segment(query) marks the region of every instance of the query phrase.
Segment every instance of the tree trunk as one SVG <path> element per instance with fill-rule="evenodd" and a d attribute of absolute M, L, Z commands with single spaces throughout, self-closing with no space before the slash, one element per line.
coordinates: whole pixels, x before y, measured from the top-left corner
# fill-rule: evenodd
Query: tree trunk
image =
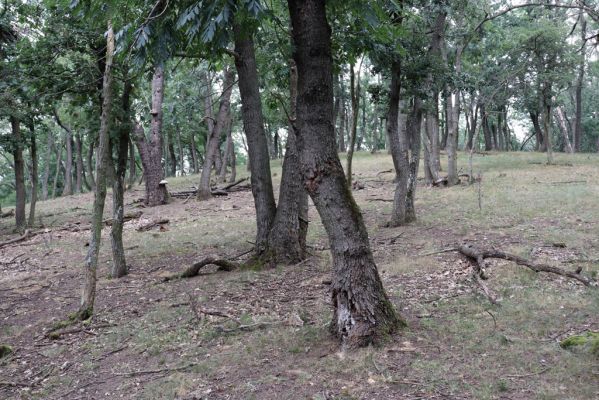
<path fill-rule="evenodd" d="M 193 173 L 195 174 L 199 173 L 199 162 L 197 154 L 194 131 L 192 130 L 190 134 L 190 153 L 191 153 Z"/>
<path fill-rule="evenodd" d="M 481 106 L 482 121 L 481 121 L 483 132 L 485 143 L 485 151 L 491 151 L 493 148 L 492 134 L 489 125 L 489 118 L 487 114 L 486 107 L 483 103 Z"/>
<path fill-rule="evenodd" d="M 227 166 L 231 158 L 231 154 L 233 151 L 232 128 L 231 114 L 230 111 L 227 118 L 228 120 L 225 127 L 227 133 L 226 136 L 225 147 L 223 161 L 217 182 L 218 184 L 225 182 L 226 178 Z"/>
<path fill-rule="evenodd" d="M 136 171 L 135 152 L 135 148 L 132 140 L 131 137 L 130 130 L 129 132 L 129 140 L 128 144 L 129 156 L 129 174 L 128 183 L 129 187 L 131 187 L 135 184 L 136 178 Z M 133 121 L 129 120 L 129 124 L 133 123 L 131 122 Z"/>
<path fill-rule="evenodd" d="M 349 147 L 347 152 L 346 175 L 347 181 L 351 188 L 352 180 L 352 166 L 353 156 L 356 144 L 357 130 L 359 111 L 360 89 L 360 77 L 361 63 L 358 72 L 357 84 L 356 81 L 353 62 L 350 66 L 350 93 L 352 109 L 352 116 Z"/>
<path fill-rule="evenodd" d="M 117 278 L 122 277 L 128 273 L 123 242 L 124 204 L 125 178 L 127 167 L 128 150 L 130 141 L 131 120 L 130 109 L 130 96 L 132 88 L 132 82 L 126 78 L 125 79 L 121 106 L 123 115 L 123 119 L 118 131 L 119 135 L 115 142 L 117 149 L 116 169 L 112 187 L 113 203 L 113 220 L 110 233 L 112 246 L 113 262 L 111 272 L 111 278 Z"/>
<path fill-rule="evenodd" d="M 56 168 L 53 185 L 52 198 L 56 198 L 58 194 L 57 192 L 58 188 L 58 179 L 60 174 L 62 163 L 61 158 L 62 160 L 62 152 L 63 142 L 61 142 L 56 148 Z"/>
<path fill-rule="evenodd" d="M 458 89 L 453 89 L 446 98 L 447 106 L 447 138 L 446 147 L 448 159 L 447 186 L 452 186 L 457 184 L 460 182 L 457 169 L 457 142 L 459 130 L 460 93 Z M 456 51 L 456 57 L 454 70 L 459 77 L 461 73 L 461 57 L 462 49 L 458 48 Z"/>
<path fill-rule="evenodd" d="M 583 131 L 582 122 L 582 91 L 584 83 L 584 78 L 586 58 L 586 29 L 587 25 L 582 8 L 580 11 L 579 21 L 581 30 L 581 38 L 583 46 L 580 52 L 580 63 L 578 68 L 578 72 L 575 89 L 575 116 L 573 137 L 574 147 L 574 151 L 579 152 L 581 151 L 581 147 Z"/>
<path fill-rule="evenodd" d="M 211 130 L 207 139 L 208 146 L 206 148 L 205 160 L 200 179 L 197 195 L 198 200 L 205 200 L 212 197 L 210 186 L 210 179 L 212 170 L 211 165 L 215 164 L 217 153 L 220 153 L 219 149 L 219 145 L 221 134 L 226 127 L 227 122 L 227 118 L 230 118 L 230 99 L 235 79 L 235 73 L 232 67 L 228 67 L 224 72 L 223 94 L 222 94 L 216 122 Z"/>
<path fill-rule="evenodd" d="M 370 249 L 368 235 L 360 211 L 353 198 L 338 157 L 333 122 L 333 93 L 332 74 L 333 64 L 331 51 L 330 28 L 326 21 L 325 0 L 288 0 L 294 45 L 294 57 L 298 70 L 298 93 L 296 126 L 298 135 L 297 142 L 303 183 L 315 204 L 328 234 L 333 262 L 333 272 L 331 290 L 334 312 L 331 329 L 347 347 L 364 346 L 378 341 L 394 331 L 402 322 L 396 313 L 384 290 Z"/>
<path fill-rule="evenodd" d="M 103 222 L 103 215 L 106 193 L 106 168 L 109 161 L 109 129 L 112 101 L 112 65 L 114 49 L 114 36 L 112 26 L 108 21 L 106 56 L 102 93 L 103 97 L 102 110 L 96 168 L 96 187 L 93 207 L 91 236 L 88 253 L 85 262 L 85 282 L 82 294 L 81 303 L 77 316 L 82 320 L 87 319 L 92 315 L 94 306 L 96 287 L 96 273 L 98 262 Z"/>
<path fill-rule="evenodd" d="M 181 176 L 185 176 L 184 154 L 181 139 L 181 133 L 180 128 L 178 124 L 175 125 L 176 130 L 176 134 L 177 144 L 179 156 L 179 167 Z"/>
<path fill-rule="evenodd" d="M 94 171 L 95 169 L 93 165 L 94 149 L 96 143 L 96 137 L 94 137 L 90 142 L 88 150 L 86 162 L 87 162 L 87 168 L 88 172 L 87 179 L 88 179 L 91 190 L 95 191 L 96 183 L 95 184 Z"/>
<path fill-rule="evenodd" d="M 11 116 L 10 118 L 12 133 L 12 150 L 14 161 L 15 187 L 16 191 L 16 204 L 15 208 L 16 230 L 21 233 L 26 229 L 26 222 L 25 207 L 26 199 L 25 178 L 23 153 L 23 138 L 22 138 L 20 122 L 16 117 Z"/>
<path fill-rule="evenodd" d="M 230 157 L 231 172 L 229 180 L 229 183 L 232 183 L 236 181 L 236 155 L 233 142 L 232 143 Z"/>
<path fill-rule="evenodd" d="M 308 225 L 308 202 L 307 193 L 301 183 L 300 164 L 296 141 L 296 134 L 294 124 L 296 119 L 297 93 L 297 68 L 291 59 L 290 72 L 290 117 L 286 149 L 282 169 L 282 175 L 277 209 L 268 240 L 268 257 L 270 262 L 277 263 L 293 264 L 301 261 L 305 258 L 306 250 L 306 237 Z"/>
<path fill-rule="evenodd" d="M 551 105 L 548 99 L 544 95 L 544 107 L 543 124 L 544 142 L 546 147 L 548 162 L 548 164 L 553 164 L 554 160 L 553 159 L 553 152 L 551 136 L 550 128 L 551 122 Z M 545 91 L 548 93 L 552 92 L 550 88 Z"/>
<path fill-rule="evenodd" d="M 239 90 L 242 103 L 242 115 L 244 130 L 247 140 L 249 161 L 251 168 L 251 186 L 255 204 L 257 225 L 256 244 L 256 254 L 259 255 L 266 249 L 268 237 L 276 211 L 266 139 L 264 131 L 262 108 L 259 89 L 259 82 L 252 37 L 239 26 L 234 24 L 234 38 L 235 50 L 238 55 L 235 59 L 235 63 L 239 78 Z"/>
<path fill-rule="evenodd" d="M 176 176 L 177 166 L 177 159 L 174 146 L 174 142 L 172 133 L 172 129 L 168 129 L 167 132 L 167 144 L 169 157 L 170 167 L 170 176 Z"/>
<path fill-rule="evenodd" d="M 65 132 L 66 155 L 65 164 L 65 175 L 63 191 L 63 195 L 73 195 L 72 172 L 72 162 L 73 158 L 72 143 L 72 132 L 71 128 L 64 124 L 62 122 L 58 115 L 58 111 L 54 110 L 54 116 L 57 123 Z"/>
<path fill-rule="evenodd" d="M 338 132 L 338 151 L 341 152 L 345 152 L 346 150 L 345 139 L 345 133 L 346 113 L 346 109 L 344 101 L 341 106 L 340 120 L 340 124 Z"/>
<path fill-rule="evenodd" d="M 76 172 L 75 191 L 78 193 L 82 193 L 83 183 L 83 170 L 84 166 L 83 161 L 83 155 L 82 142 L 80 133 L 77 133 L 75 136 L 76 161 Z"/>
<path fill-rule="evenodd" d="M 565 113 L 561 106 L 554 107 L 555 118 L 557 122 L 558 127 L 561 133 L 563 138 L 565 151 L 568 153 L 573 153 L 573 149 L 569 139 L 568 130 L 566 122 Z"/>
<path fill-rule="evenodd" d="M 36 142 L 34 123 L 32 119 L 29 124 L 30 136 L 30 149 L 31 165 L 31 169 L 30 173 L 31 177 L 30 184 L 31 182 L 31 196 L 29 213 L 28 224 L 29 227 L 33 227 L 35 222 L 35 216 L 36 206 L 38 195 L 38 167 L 37 140 Z"/>
<path fill-rule="evenodd" d="M 478 118 L 479 108 L 478 103 L 474 108 L 473 112 L 471 106 L 471 111 L 469 127 L 468 138 L 466 149 L 469 151 L 472 150 L 474 138 L 476 134 L 476 130 L 478 122 Z"/>
<path fill-rule="evenodd" d="M 152 83 L 152 96 L 151 127 L 149 140 L 146 140 L 143 128 L 139 123 L 135 128 L 135 138 L 142 162 L 146 196 L 145 197 L 145 204 L 148 206 L 154 206 L 165 204 L 168 200 L 166 189 L 159 183 L 163 180 L 162 156 L 163 143 L 162 134 L 162 120 L 163 112 L 162 107 L 164 92 L 164 71 L 162 66 L 156 66 L 154 72 Z"/>
<path fill-rule="evenodd" d="M 409 172 L 406 199 L 406 209 L 405 214 L 407 223 L 412 222 L 416 220 L 415 202 L 415 198 L 420 157 L 421 143 L 421 134 L 423 122 L 422 119 L 422 104 L 421 99 L 415 97 L 413 108 L 407 124 L 407 134 L 410 141 L 410 153 Z"/>
<path fill-rule="evenodd" d="M 539 113 L 535 112 L 530 112 L 529 114 L 532 122 L 536 138 L 536 151 L 546 152 L 546 142 L 544 137 L 544 133 L 541 127 L 539 119 L 540 119 Z"/>
<path fill-rule="evenodd" d="M 54 145 L 53 137 L 52 133 L 49 129 L 47 132 L 47 147 L 46 147 L 44 160 L 45 160 L 44 170 L 42 180 L 42 200 L 44 201 L 48 199 L 48 193 L 49 193 L 48 189 L 50 173 L 50 164 L 52 152 Z"/>
<path fill-rule="evenodd" d="M 389 103 L 387 113 L 387 135 L 396 177 L 394 181 L 397 182 L 399 177 L 402 166 L 399 142 L 399 128 L 398 123 L 400 111 L 400 96 L 401 82 L 400 78 L 401 72 L 401 64 L 399 60 L 395 60 L 391 66 L 391 78 L 389 92 Z"/>

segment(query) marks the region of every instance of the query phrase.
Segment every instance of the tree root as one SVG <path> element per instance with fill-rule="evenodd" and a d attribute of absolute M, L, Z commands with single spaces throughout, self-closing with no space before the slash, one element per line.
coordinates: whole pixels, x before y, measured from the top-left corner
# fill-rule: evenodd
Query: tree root
<path fill-rule="evenodd" d="M 492 249 L 491 250 L 479 249 L 469 245 L 462 245 L 454 249 L 475 262 L 474 267 L 474 279 L 481 288 L 491 303 L 498 304 L 498 301 L 494 294 L 490 291 L 484 282 L 488 277 L 486 273 L 484 260 L 488 258 L 504 259 L 526 267 L 536 272 L 547 272 L 577 280 L 586 286 L 590 286 L 594 287 L 598 286 L 598 282 L 590 278 L 580 274 L 580 270 L 573 272 L 556 267 L 544 264 L 536 263 L 515 255 Z"/>
<path fill-rule="evenodd" d="M 143 225 L 139 226 L 136 230 L 139 232 L 152 230 L 151 229 L 156 226 L 161 226 L 170 222 L 169 219 L 160 219 L 158 220 L 152 221 Z"/>
<path fill-rule="evenodd" d="M 11 244 L 20 242 L 27 239 L 31 234 L 32 233 L 28 230 L 25 230 L 25 231 L 22 236 L 5 241 L 0 243 L 0 248 L 2 248 Z"/>
<path fill-rule="evenodd" d="M 215 265 L 219 267 L 218 271 L 232 271 L 241 268 L 242 264 L 231 261 L 224 259 L 220 259 L 212 257 L 207 257 L 200 261 L 195 263 L 191 266 L 187 268 L 184 272 L 163 278 L 163 282 L 179 279 L 186 278 L 191 278 L 197 276 L 202 268 L 209 265 Z"/>

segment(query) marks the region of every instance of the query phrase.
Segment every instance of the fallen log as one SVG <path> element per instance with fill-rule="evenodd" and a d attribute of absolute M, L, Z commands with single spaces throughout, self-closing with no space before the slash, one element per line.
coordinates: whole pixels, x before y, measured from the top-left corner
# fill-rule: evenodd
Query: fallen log
<path fill-rule="evenodd" d="M 536 272 L 547 272 L 570 278 L 578 281 L 582 283 L 586 286 L 598 286 L 598 282 L 577 272 L 568 271 L 560 268 L 545 264 L 536 263 L 519 256 L 492 249 L 490 250 L 477 249 L 472 246 L 467 245 L 463 245 L 456 248 L 460 253 L 476 261 L 480 269 L 484 274 L 484 259 L 489 258 L 502 259 L 507 260 L 526 267 Z"/>
<path fill-rule="evenodd" d="M 155 220 L 140 226 L 136 229 L 138 232 L 147 231 L 151 229 L 156 226 L 161 226 L 165 224 L 167 224 L 171 221 L 168 219 L 158 219 L 160 220 Z"/>
<path fill-rule="evenodd" d="M 177 279 L 186 278 L 191 278 L 197 276 L 202 268 L 209 265 L 215 265 L 219 267 L 218 271 L 232 271 L 241 267 L 241 264 L 231 261 L 224 259 L 220 259 L 212 257 L 207 257 L 200 261 L 195 263 L 186 269 L 184 272 L 163 278 L 163 282 Z"/>
<path fill-rule="evenodd" d="M 137 211 L 124 214 L 123 218 L 123 222 L 126 222 L 131 220 L 138 219 L 142 216 L 143 212 L 141 210 Z M 109 226 L 113 226 L 112 225 L 115 219 L 111 218 L 103 221 L 105 225 Z"/>

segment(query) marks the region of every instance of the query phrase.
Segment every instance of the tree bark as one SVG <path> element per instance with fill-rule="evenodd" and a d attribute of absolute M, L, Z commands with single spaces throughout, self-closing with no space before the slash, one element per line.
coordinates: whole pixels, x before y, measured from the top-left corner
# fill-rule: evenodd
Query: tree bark
<path fill-rule="evenodd" d="M 399 107 L 400 109 L 401 69 L 401 63 L 399 60 L 395 60 L 391 66 L 391 76 L 389 92 L 389 103 L 387 113 L 387 135 L 393 163 L 396 175 L 395 182 L 399 180 L 400 173 L 402 166 L 401 153 L 399 141 L 399 126 L 398 124 L 400 112 Z"/>
<path fill-rule="evenodd" d="M 230 99 L 235 79 L 235 73 L 232 67 L 228 67 L 224 72 L 223 94 L 222 92 L 216 123 L 211 130 L 207 139 L 208 146 L 206 148 L 205 160 L 200 179 L 197 195 L 197 200 L 205 200 L 212 197 L 210 186 L 210 179 L 212 170 L 211 166 L 215 164 L 217 153 L 220 153 L 219 148 L 221 134 L 226 127 L 227 122 L 227 118 L 230 118 Z"/>
<path fill-rule="evenodd" d="M 175 124 L 176 134 L 177 143 L 179 159 L 179 167 L 181 176 L 185 175 L 184 151 L 183 150 L 181 138 L 181 133 L 180 128 L 178 124 Z"/>
<path fill-rule="evenodd" d="M 485 151 L 491 151 L 493 148 L 492 134 L 489 125 L 489 118 L 487 112 L 486 106 L 483 104 L 481 107 L 482 121 L 481 121 L 483 132 L 485 143 Z"/>
<path fill-rule="evenodd" d="M 292 26 L 292 36 L 294 44 L 294 57 L 298 70 L 297 129 L 302 181 L 318 210 L 330 241 L 333 264 L 331 291 L 334 312 L 331 329 L 346 347 L 364 346 L 377 341 L 396 330 L 402 322 L 396 313 L 384 290 L 370 249 L 368 235 L 360 211 L 353 198 L 338 156 L 333 123 L 333 102 L 332 63 L 330 28 L 326 19 L 325 0 L 288 0 Z"/>
<path fill-rule="evenodd" d="M 532 121 L 536 139 L 536 150 L 542 152 L 546 152 L 546 144 L 543 131 L 539 120 L 540 116 L 538 112 L 530 112 L 529 114 Z"/>
<path fill-rule="evenodd" d="M 360 75 L 361 63 L 358 72 L 357 84 L 354 69 L 354 65 L 353 62 L 350 66 L 350 93 L 352 109 L 352 116 L 349 147 L 347 152 L 346 175 L 346 179 L 351 186 L 352 180 L 352 166 L 353 156 L 356 144 L 357 128 L 359 112 L 360 88 Z"/>
<path fill-rule="evenodd" d="M 257 229 L 255 245 L 258 256 L 266 249 L 268 237 L 276 211 L 270 168 L 270 161 L 268 155 L 268 148 L 264 131 L 262 108 L 259 89 L 259 82 L 252 37 L 249 33 L 245 33 L 239 25 L 235 24 L 233 28 L 234 36 L 235 52 L 239 55 L 234 59 L 239 78 L 239 90 L 242 103 L 242 116 L 245 134 L 247 139 L 248 153 L 251 170 L 251 185 L 256 211 Z"/>
<path fill-rule="evenodd" d="M 111 272 L 111 278 L 118 278 L 126 275 L 128 271 L 123 243 L 124 203 L 125 179 L 130 138 L 131 123 L 130 108 L 130 95 L 133 87 L 131 81 L 125 77 L 121 106 L 123 118 L 118 130 L 119 135 L 115 142 L 117 150 L 116 170 L 112 188 L 113 204 L 113 220 L 110 233 L 112 248 L 113 260 Z"/>
<path fill-rule="evenodd" d="M 12 116 L 10 118 L 12 133 L 12 150 L 14 161 L 15 187 L 16 191 L 16 204 L 15 208 L 16 230 L 21 233 L 26 229 L 26 222 L 25 207 L 26 199 L 25 178 L 23 153 L 23 138 L 22 138 L 20 122 L 16 117 Z"/>
<path fill-rule="evenodd" d="M 30 173 L 31 177 L 30 184 L 31 182 L 31 196 L 29 213 L 28 222 L 28 227 L 33 227 L 35 223 L 35 217 L 36 205 L 38 197 L 38 163 L 39 163 L 37 151 L 37 143 L 35 135 L 35 129 L 33 120 L 29 121 L 30 139 L 30 149 L 31 165 L 31 169 Z"/>
<path fill-rule="evenodd" d="M 96 286 L 96 273 L 98 262 L 103 222 L 103 215 L 106 193 L 106 168 L 109 161 L 109 126 L 111 117 L 112 95 L 112 67 L 114 48 L 114 34 L 110 20 L 108 24 L 106 54 L 102 94 L 103 98 L 102 105 L 102 110 L 96 168 L 96 187 L 93 208 L 91 238 L 89 244 L 89 248 L 84 267 L 85 273 L 85 282 L 82 294 L 81 303 L 77 316 L 81 320 L 87 319 L 92 315 L 95 300 Z"/>
<path fill-rule="evenodd" d="M 135 131 L 135 138 L 142 162 L 145 185 L 145 204 L 148 206 L 155 206 L 164 204 L 168 201 L 167 194 L 164 189 L 160 184 L 163 178 L 162 157 L 163 142 L 162 133 L 162 120 L 163 112 L 162 107 L 164 92 L 164 70 L 162 66 L 155 66 L 152 82 L 152 96 L 151 127 L 149 140 L 146 140 L 143 128 L 140 124 L 136 124 Z"/>
<path fill-rule="evenodd" d="M 574 147 L 574 151 L 579 152 L 581 151 L 582 137 L 583 133 L 582 120 L 582 91 L 584 83 L 584 79 L 586 58 L 586 29 L 587 25 L 583 10 L 580 10 L 579 20 L 581 31 L 581 38 L 583 46 L 581 50 L 580 61 L 575 89 L 575 115 L 573 137 Z"/>

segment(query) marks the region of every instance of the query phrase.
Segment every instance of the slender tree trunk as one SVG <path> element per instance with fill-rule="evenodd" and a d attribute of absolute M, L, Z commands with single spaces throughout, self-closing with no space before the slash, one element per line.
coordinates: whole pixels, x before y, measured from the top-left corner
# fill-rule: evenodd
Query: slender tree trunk
<path fill-rule="evenodd" d="M 475 107 L 471 107 L 470 122 L 469 120 L 468 138 L 466 148 L 468 151 L 472 150 L 473 146 L 473 141 L 476 134 L 476 130 L 478 122 L 478 118 L 479 108 L 478 103 Z"/>
<path fill-rule="evenodd" d="M 407 124 L 408 137 L 410 140 L 410 156 L 408 182 L 406 196 L 406 207 L 405 214 L 406 222 L 412 222 L 416 220 L 415 199 L 420 158 L 421 142 L 421 133 L 423 124 L 422 117 L 422 104 L 421 99 L 415 97 L 413 108 Z"/>
<path fill-rule="evenodd" d="M 23 143 L 24 143 L 21 131 L 20 121 L 15 117 L 11 116 L 10 118 L 12 133 L 12 150 L 14 161 L 15 187 L 16 191 L 16 204 L 15 208 L 16 230 L 20 232 L 24 231 L 26 227 L 26 223 L 25 206 L 26 200 L 25 177 L 25 173 L 24 169 L 25 165 L 22 152 L 23 152 Z"/>
<path fill-rule="evenodd" d="M 235 49 L 238 56 L 234 59 L 239 78 L 239 90 L 242 103 L 242 116 L 245 134 L 247 139 L 249 160 L 251 168 L 251 186 L 255 204 L 257 224 L 256 245 L 256 254 L 260 255 L 266 249 L 268 237 L 276 211 L 268 154 L 268 149 L 265 135 L 257 69 L 253 41 L 250 33 L 244 32 L 241 27 L 235 24 L 233 28 Z"/>
<path fill-rule="evenodd" d="M 125 179 L 130 138 L 131 123 L 130 108 L 130 96 L 132 89 L 132 82 L 126 78 L 125 79 L 121 106 L 123 114 L 123 119 L 118 130 L 119 135 L 115 142 L 117 150 L 117 155 L 115 177 L 112 188 L 113 204 L 113 221 L 110 234 L 112 247 L 113 261 L 111 272 L 111 278 L 118 278 L 126 275 L 128 271 L 123 243 L 124 203 Z"/>
<path fill-rule="evenodd" d="M 172 129 L 168 129 L 167 132 L 167 144 L 169 157 L 170 167 L 170 176 L 176 176 L 177 166 L 177 160 L 172 132 Z"/>
<path fill-rule="evenodd" d="M 368 235 L 360 211 L 353 198 L 338 156 L 333 125 L 333 93 L 332 72 L 333 66 L 331 50 L 330 27 L 326 21 L 325 0 L 288 0 L 294 45 L 294 59 L 298 68 L 297 141 L 303 183 L 315 204 L 328 234 L 333 262 L 331 293 L 334 310 L 331 329 L 347 347 L 364 346 L 378 341 L 395 330 L 402 322 L 396 313 L 384 290 L 370 249 Z"/>
<path fill-rule="evenodd" d="M 485 142 L 485 151 L 491 151 L 493 148 L 492 134 L 489 125 L 489 117 L 486 110 L 486 106 L 483 104 L 481 107 L 482 121 L 481 121 Z"/>
<path fill-rule="evenodd" d="M 231 168 L 231 173 L 229 179 L 229 183 L 231 183 L 235 182 L 236 178 L 236 155 L 234 147 L 234 144 L 232 143 L 230 156 Z"/>
<path fill-rule="evenodd" d="M 389 92 L 389 103 L 387 113 L 387 135 L 396 177 L 394 181 L 397 182 L 399 178 L 401 168 L 402 168 L 401 154 L 399 142 L 399 128 L 398 124 L 400 111 L 400 92 L 401 86 L 400 82 L 401 68 L 401 64 L 399 60 L 395 60 L 391 66 L 391 78 Z"/>
<path fill-rule="evenodd" d="M 460 182 L 457 169 L 457 148 L 459 129 L 460 101 L 460 93 L 458 89 L 453 89 L 447 97 L 447 141 L 446 146 L 448 158 L 448 168 L 447 185 L 452 186 L 457 184 Z M 463 49 L 461 46 L 456 51 L 454 66 L 454 70 L 457 76 L 461 76 L 461 57 Z"/>
<path fill-rule="evenodd" d="M 546 82 L 543 98 L 544 111 L 543 116 L 543 124 L 544 142 L 546 147 L 548 162 L 548 164 L 553 164 L 553 152 L 551 136 L 550 128 L 551 124 L 551 107 L 550 100 L 546 97 L 547 93 L 551 93 L 551 89 Z"/>
<path fill-rule="evenodd" d="M 146 193 L 145 200 L 146 205 L 153 206 L 164 204 L 168 201 L 168 198 L 165 187 L 160 184 L 163 178 L 162 157 L 163 144 L 162 131 L 162 120 L 163 112 L 162 108 L 164 92 L 164 70 L 162 66 L 156 66 L 154 72 L 152 83 L 152 96 L 151 127 L 149 140 L 146 140 L 142 125 L 137 124 L 135 128 L 135 138 L 142 162 Z"/>
<path fill-rule="evenodd" d="M 87 155 L 87 159 L 86 160 L 87 164 L 88 176 L 87 176 L 91 190 L 95 191 L 96 183 L 95 183 L 93 162 L 95 142 L 96 142 L 96 138 L 94 137 L 90 142 Z"/>
<path fill-rule="evenodd" d="M 109 145 L 109 126 L 111 117 L 112 95 L 112 65 L 114 49 L 114 36 L 112 26 L 108 21 L 106 56 L 102 93 L 103 97 L 102 110 L 96 168 L 96 187 L 93 207 L 91 236 L 88 253 L 85 262 L 85 282 L 82 294 L 81 303 L 77 316 L 82 320 L 88 319 L 92 315 L 94 306 L 96 287 L 96 273 L 98 262 L 103 222 L 103 215 L 106 193 L 106 168 L 110 158 L 108 153 Z"/>
<path fill-rule="evenodd" d="M 53 185 L 52 198 L 56 198 L 58 194 L 57 192 L 58 188 L 58 181 L 61 169 L 62 163 L 62 152 L 63 142 L 61 142 L 56 148 L 56 168 Z"/>
<path fill-rule="evenodd" d="M 135 152 L 135 148 L 129 132 L 129 140 L 128 144 L 129 156 L 129 171 L 128 186 L 131 187 L 135 184 L 136 178 L 136 171 Z M 131 120 L 129 120 L 129 124 L 132 124 Z"/>
<path fill-rule="evenodd" d="M 337 134 L 338 140 L 338 151 L 341 152 L 345 152 L 346 150 L 345 139 L 345 133 L 346 113 L 346 109 L 344 101 L 341 106 L 340 120 L 340 124 L 339 129 Z"/>
<path fill-rule="evenodd" d="M 296 134 L 294 124 L 296 119 L 297 93 L 297 68 L 291 59 L 290 72 L 290 118 L 286 149 L 282 169 L 282 175 L 277 209 L 268 240 L 268 252 L 267 257 L 275 264 L 279 263 L 292 264 L 300 262 L 305 258 L 306 250 L 306 237 L 308 226 L 308 202 L 307 193 L 301 184 L 300 163 L 296 143 Z"/>
<path fill-rule="evenodd" d="M 38 163 L 39 163 L 37 151 L 37 143 L 35 133 L 35 129 L 33 120 L 29 121 L 30 139 L 30 149 L 31 165 L 31 169 L 30 173 L 31 177 L 30 181 L 31 185 L 31 196 L 29 213 L 28 224 L 29 227 L 33 227 L 35 223 L 35 217 L 36 205 L 38 197 Z"/>
<path fill-rule="evenodd" d="M 227 134 L 226 133 L 225 149 L 224 154 L 223 161 L 217 182 L 218 184 L 225 182 L 226 178 L 227 168 L 228 163 L 231 158 L 231 154 L 233 150 L 233 144 L 231 128 L 232 127 L 231 114 L 229 111 L 228 117 L 227 115 L 228 120 L 225 127 Z"/>
<path fill-rule="evenodd" d="M 44 160 L 45 160 L 44 170 L 42 180 L 42 200 L 44 201 L 48 199 L 48 193 L 49 193 L 48 189 L 50 173 L 50 164 L 52 152 L 54 147 L 53 134 L 49 129 L 47 132 L 47 143 Z"/>
<path fill-rule="evenodd" d="M 82 142 L 80 133 L 77 133 L 75 136 L 76 161 L 76 172 L 75 191 L 78 193 L 82 193 L 83 183 L 83 170 L 84 166 L 83 161 L 83 155 Z"/>
<path fill-rule="evenodd" d="M 212 170 L 211 165 L 215 164 L 216 155 L 219 153 L 219 145 L 221 133 L 226 129 L 227 118 L 230 118 L 230 99 L 235 79 L 235 73 L 232 67 L 228 67 L 224 72 L 225 76 L 219 109 L 215 125 L 211 131 L 207 141 L 208 145 L 206 149 L 204 168 L 202 170 L 197 196 L 198 200 L 205 200 L 212 197 L 210 186 L 210 179 Z"/>
<path fill-rule="evenodd" d="M 197 154 L 194 131 L 192 130 L 190 134 L 190 150 L 192 161 L 193 173 L 195 174 L 199 173 L 199 162 Z"/>
<path fill-rule="evenodd" d="M 65 164 L 65 178 L 64 182 L 63 195 L 72 195 L 73 191 L 72 176 L 73 178 L 72 167 L 73 154 L 72 147 L 72 137 L 73 137 L 71 128 L 64 124 L 58 116 L 58 112 L 54 109 L 54 116 L 57 123 L 65 132 L 66 155 Z"/>
<path fill-rule="evenodd" d="M 352 166 L 353 156 L 356 144 L 357 130 L 359 111 L 360 89 L 360 78 L 361 62 L 358 72 L 357 83 L 354 70 L 354 65 L 350 63 L 350 93 L 352 109 L 352 116 L 349 147 L 347 153 L 346 174 L 346 178 L 351 187 L 352 181 Z"/>
<path fill-rule="evenodd" d="M 183 150 L 181 138 L 181 131 L 179 126 L 177 123 L 176 128 L 176 134 L 177 144 L 179 156 L 179 167 L 181 176 L 185 175 L 184 151 Z"/>
<path fill-rule="evenodd" d="M 584 83 L 584 78 L 586 58 L 586 46 L 587 36 L 586 29 L 587 25 L 583 10 L 580 10 L 579 20 L 581 31 L 581 38 L 583 45 L 580 56 L 580 63 L 578 68 L 578 72 L 575 89 L 575 114 L 573 138 L 574 146 L 574 151 L 579 152 L 581 151 L 581 147 L 583 131 L 582 122 L 582 91 Z"/>

